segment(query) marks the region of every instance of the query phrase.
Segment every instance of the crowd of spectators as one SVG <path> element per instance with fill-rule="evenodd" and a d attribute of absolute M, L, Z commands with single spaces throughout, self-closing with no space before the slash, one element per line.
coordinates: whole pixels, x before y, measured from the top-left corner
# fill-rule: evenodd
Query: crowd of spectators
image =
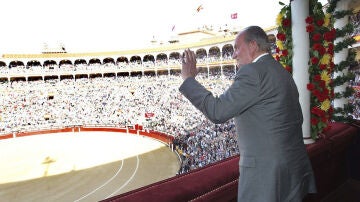
<path fill-rule="evenodd" d="M 140 68 L 145 70 L 148 68 L 158 68 L 176 66 L 181 66 L 181 59 L 163 59 L 165 60 L 147 61 L 134 61 L 126 62 L 108 63 L 100 64 L 102 63 L 79 64 L 74 65 L 70 64 L 63 64 L 59 65 L 55 64 L 43 65 L 45 66 L 37 65 L 20 65 L 13 67 L 4 66 L 0 67 L 0 74 L 28 74 L 49 72 L 53 73 L 71 71 L 89 71 L 94 70 L 98 71 L 107 70 L 125 70 L 138 69 Z M 230 56 L 226 55 L 223 57 L 203 57 L 198 59 L 198 64 L 207 64 L 217 62 L 232 60 Z"/>
<path fill-rule="evenodd" d="M 178 88 L 182 80 L 176 72 L 169 75 L 102 77 L 90 78 L 37 80 L 33 81 L 5 81 L 0 84 L 0 135 L 16 132 L 65 127 L 75 125 L 90 125 L 120 127 L 131 126 L 137 124 L 143 125 L 144 129 L 159 131 L 174 136 L 174 147 L 180 155 L 182 163 L 179 173 L 183 173 L 238 154 L 234 124 L 231 120 L 224 124 L 212 124 L 179 93 Z M 213 68 L 209 71 L 202 72 L 197 76 L 201 82 L 217 96 L 229 86 L 236 71 L 233 67 L 225 67 L 221 68 Z M 354 118 L 360 119 L 360 89 L 358 89 L 360 82 L 359 72 L 354 72 L 357 77 L 349 84 L 358 90 L 350 100 L 355 105 Z M 92 70 L 111 67 L 99 64 L 83 65 L 76 66 L 77 70 Z M 43 67 L 38 66 L 29 68 L 21 67 L 11 68 L 17 72 L 37 71 Z M 62 71 L 74 71 L 74 66 L 66 64 L 58 67 Z M 216 61 L 216 58 L 202 59 L 198 62 L 208 62 Z M 117 67 L 128 68 L 129 64 L 122 63 Z M 169 60 L 171 64 L 179 64 L 176 60 Z M 151 117 L 145 117 L 146 113 L 155 114 Z M 130 63 L 130 67 L 136 64 Z M 146 63 L 151 66 L 154 64 Z"/>
<path fill-rule="evenodd" d="M 182 80 L 179 75 L 169 75 L 145 76 L 104 77 L 54 80 L 16 81 L 0 83 L 0 134 L 7 134 L 15 132 L 28 131 L 63 127 L 75 125 L 98 125 L 118 127 L 125 127 L 130 125 L 141 124 L 145 129 L 163 132 L 175 136 L 174 147 L 179 153 L 183 163 L 179 173 L 183 173 L 196 168 L 202 167 L 210 163 L 238 154 L 233 121 L 218 125 L 211 123 L 179 93 L 178 88 Z M 199 75 L 199 79 L 215 94 L 222 92 L 230 83 L 230 78 L 213 72 L 214 76 L 206 73 Z M 145 113 L 153 113 L 154 117 L 145 117 Z"/>

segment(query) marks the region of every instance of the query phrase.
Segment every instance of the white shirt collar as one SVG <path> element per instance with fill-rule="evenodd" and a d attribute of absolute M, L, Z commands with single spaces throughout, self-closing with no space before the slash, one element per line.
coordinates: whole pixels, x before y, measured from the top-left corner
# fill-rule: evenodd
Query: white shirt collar
<path fill-rule="evenodd" d="M 257 61 L 257 60 L 263 56 L 268 54 L 269 53 L 264 53 L 260 55 L 252 61 L 253 63 Z"/>

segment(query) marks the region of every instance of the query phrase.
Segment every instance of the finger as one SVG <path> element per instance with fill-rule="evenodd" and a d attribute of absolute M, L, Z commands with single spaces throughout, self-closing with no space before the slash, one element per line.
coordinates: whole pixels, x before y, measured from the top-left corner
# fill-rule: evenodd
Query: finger
<path fill-rule="evenodd" d="M 184 51 L 181 58 L 182 63 L 185 63 L 185 51 Z"/>
<path fill-rule="evenodd" d="M 185 49 L 182 56 L 182 63 L 187 63 L 188 61 L 189 56 L 188 49 Z"/>
<path fill-rule="evenodd" d="M 189 49 L 190 55 L 190 59 L 192 62 L 196 62 L 196 55 L 194 51 L 190 51 Z"/>
<path fill-rule="evenodd" d="M 189 49 L 185 49 L 184 54 L 184 59 L 185 63 L 189 63 L 191 60 L 191 54 Z"/>
<path fill-rule="evenodd" d="M 191 54 L 189 49 L 186 49 L 185 52 L 185 59 L 187 63 L 191 58 L 190 54 Z"/>

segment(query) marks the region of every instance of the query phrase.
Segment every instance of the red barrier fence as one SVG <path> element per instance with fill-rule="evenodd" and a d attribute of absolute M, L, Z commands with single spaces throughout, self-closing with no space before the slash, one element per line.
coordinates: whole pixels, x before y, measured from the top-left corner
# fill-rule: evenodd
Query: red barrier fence
<path fill-rule="evenodd" d="M 148 130 L 143 130 L 142 126 L 138 126 L 134 128 L 128 128 L 103 127 L 98 127 L 94 126 L 90 127 L 84 126 L 77 126 L 69 127 L 58 129 L 49 129 L 36 131 L 20 132 L 16 132 L 14 137 L 21 137 L 34 135 L 49 134 L 53 133 L 74 132 L 95 132 L 93 131 L 102 132 L 111 132 L 126 133 L 145 136 L 156 139 L 164 143 L 169 145 L 173 142 L 174 138 L 175 137 L 160 132 Z M 2 139 L 6 139 L 13 138 L 14 134 L 3 134 L 5 135 L 0 135 L 0 140 Z"/>

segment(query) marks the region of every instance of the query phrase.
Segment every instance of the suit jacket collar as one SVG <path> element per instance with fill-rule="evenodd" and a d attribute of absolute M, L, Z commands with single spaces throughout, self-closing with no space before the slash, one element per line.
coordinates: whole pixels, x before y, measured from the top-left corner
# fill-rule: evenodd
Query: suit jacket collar
<path fill-rule="evenodd" d="M 260 55 L 252 61 L 253 63 L 258 61 L 259 59 L 268 54 L 270 53 L 264 53 Z"/>

